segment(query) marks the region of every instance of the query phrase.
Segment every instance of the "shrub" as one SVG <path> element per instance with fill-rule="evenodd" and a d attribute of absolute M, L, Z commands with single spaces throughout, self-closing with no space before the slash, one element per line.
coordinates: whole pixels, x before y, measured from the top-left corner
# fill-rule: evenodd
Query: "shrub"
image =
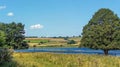
<path fill-rule="evenodd" d="M 69 37 L 64 37 L 64 40 L 68 40 Z"/>
<path fill-rule="evenodd" d="M 29 43 L 30 43 L 30 40 L 26 41 Z"/>
<path fill-rule="evenodd" d="M 50 42 L 50 40 L 43 40 L 42 42 L 42 40 L 37 44 L 39 45 Z"/>
<path fill-rule="evenodd" d="M 74 44 L 77 43 L 73 40 L 68 40 L 67 44 Z"/>
<path fill-rule="evenodd" d="M 10 62 L 12 58 L 13 51 L 11 49 L 5 48 L 0 48 L 0 64 L 2 64 L 4 62 Z"/>
<path fill-rule="evenodd" d="M 46 43 L 42 41 L 38 43 L 43 44 Z"/>

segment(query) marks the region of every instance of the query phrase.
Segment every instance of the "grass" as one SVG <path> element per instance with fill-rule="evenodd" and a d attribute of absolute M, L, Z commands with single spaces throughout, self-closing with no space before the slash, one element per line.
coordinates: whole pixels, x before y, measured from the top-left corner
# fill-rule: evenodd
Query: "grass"
<path fill-rule="evenodd" d="M 14 67 L 16 65 L 18 65 L 15 67 L 120 67 L 120 57 L 109 56 L 97 55 L 89 55 L 75 54 L 77 55 L 73 54 L 75 55 L 69 54 L 70 55 L 64 54 L 60 54 L 44 53 L 14 53 L 13 56 L 13 61 L 15 61 L 16 61 L 16 63 L 14 62 L 12 65 L 12 63 L 10 64 Z M 9 67 L 11 67 L 10 65 Z"/>
<path fill-rule="evenodd" d="M 67 42 L 62 38 L 27 38 L 24 40 L 29 41 L 32 43 L 38 43 L 42 41 L 43 42 L 50 42 L 48 41 L 55 42 Z"/>
<path fill-rule="evenodd" d="M 81 40 L 81 38 L 79 37 L 70 37 L 69 40 L 73 40 L 77 41 L 77 42 Z"/>
<path fill-rule="evenodd" d="M 41 53 L 37 52 L 39 53 L 15 53 L 13 54 L 13 58 L 12 62 L 6 62 L 2 65 L 0 65 L 0 67 L 120 67 L 120 57 L 111 56 L 97 55 L 91 55 L 75 54 L 61 54 L 45 53 Z M 43 39 L 37 38 L 33 39 L 33 38 L 31 39 L 27 39 L 25 40 L 30 40 L 29 46 L 30 44 L 30 46 L 37 45 L 38 48 L 39 47 L 74 47 L 78 46 L 79 43 L 80 45 L 79 38 L 69 38 L 69 40 L 74 40 L 78 42 L 77 44 L 70 45 L 66 44 L 66 41 L 65 40 L 60 38 L 56 39 L 57 38 L 53 39 L 55 38 L 41 38 Z M 38 41 L 39 42 L 41 41 L 45 41 L 47 42 L 41 45 L 38 45 Z"/>
<path fill-rule="evenodd" d="M 44 39 L 26 39 L 25 41 L 32 43 L 35 43 L 46 42 L 46 43 L 50 40 Z"/>
<path fill-rule="evenodd" d="M 78 43 L 74 44 L 67 44 L 67 40 L 63 40 L 65 39 L 63 38 L 26 38 L 25 41 L 27 41 L 30 47 L 33 47 L 33 45 L 36 45 L 36 47 L 78 47 L 79 43 L 80 45 L 80 40 L 79 42 L 80 38 L 78 37 L 76 38 L 69 38 L 68 40 L 74 40 Z M 38 44 L 41 42 L 43 42 L 43 44 Z"/>

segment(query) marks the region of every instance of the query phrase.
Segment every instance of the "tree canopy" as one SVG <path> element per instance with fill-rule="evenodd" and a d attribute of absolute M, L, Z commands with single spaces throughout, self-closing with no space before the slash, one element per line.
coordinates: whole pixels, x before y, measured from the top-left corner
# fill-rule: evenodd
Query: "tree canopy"
<path fill-rule="evenodd" d="M 91 18 L 88 24 L 84 26 L 82 36 L 80 47 L 86 47 L 96 49 L 101 49 L 105 51 L 103 52 L 107 55 L 109 50 L 120 49 L 120 22 L 119 17 L 115 14 L 114 13 L 114 12 L 109 9 L 103 8 L 101 9 L 100 9 L 93 15 L 92 20 Z"/>
<path fill-rule="evenodd" d="M 1 39 L 0 40 L 1 43 L 4 42 L 4 44 L 1 44 L 5 46 L 6 44 L 6 46 L 10 46 L 14 48 L 15 49 L 19 49 L 24 48 L 29 46 L 24 42 L 23 41 L 25 38 L 24 33 L 25 33 L 24 29 L 24 25 L 21 23 L 17 23 L 14 22 L 10 23 L 0 23 L 0 35 L 3 35 L 1 36 L 0 37 Z M 2 39 L 4 41 L 1 42 Z M 24 43 L 24 44 L 23 45 L 23 43 Z M 1 45 L 0 44 L 0 46 L 1 46 Z"/>

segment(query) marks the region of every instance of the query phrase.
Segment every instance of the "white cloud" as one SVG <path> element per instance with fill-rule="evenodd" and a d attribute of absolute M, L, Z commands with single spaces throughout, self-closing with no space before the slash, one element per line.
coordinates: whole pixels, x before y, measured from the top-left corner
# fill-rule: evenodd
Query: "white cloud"
<path fill-rule="evenodd" d="M 0 10 L 5 9 L 7 7 L 5 6 L 0 6 Z"/>
<path fill-rule="evenodd" d="M 30 29 L 42 29 L 44 26 L 40 24 L 34 24 L 36 25 L 32 25 L 31 24 Z"/>
<path fill-rule="evenodd" d="M 9 16 L 14 16 L 14 13 L 12 12 L 10 12 L 6 15 Z"/>

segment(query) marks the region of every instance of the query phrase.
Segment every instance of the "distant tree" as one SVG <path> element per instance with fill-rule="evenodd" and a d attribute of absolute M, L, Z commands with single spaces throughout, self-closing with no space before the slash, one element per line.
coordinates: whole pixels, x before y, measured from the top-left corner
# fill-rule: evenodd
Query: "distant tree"
<path fill-rule="evenodd" d="M 67 44 L 74 44 L 77 43 L 73 40 L 68 40 Z"/>
<path fill-rule="evenodd" d="M 103 8 L 99 10 L 93 15 L 93 16 L 92 18 L 87 25 L 84 26 L 82 36 L 80 47 L 86 47 L 96 49 L 102 49 L 104 51 L 105 55 L 108 55 L 108 51 L 111 50 L 120 49 L 120 21 L 117 15 L 113 13 L 114 12 L 109 9 Z"/>
<path fill-rule="evenodd" d="M 26 41 L 29 43 L 30 43 L 30 40 Z"/>
<path fill-rule="evenodd" d="M 27 36 L 24 38 L 38 38 L 38 36 Z"/>
<path fill-rule="evenodd" d="M 75 37 L 77 36 L 73 36 L 73 38 Z"/>
<path fill-rule="evenodd" d="M 39 44 L 40 45 L 45 43 L 46 42 L 40 41 Z"/>
<path fill-rule="evenodd" d="M 63 38 L 65 39 L 63 40 L 68 40 L 69 37 L 67 36 Z"/>
<path fill-rule="evenodd" d="M 54 37 L 51 38 L 58 38 L 54 36 Z"/>
<path fill-rule="evenodd" d="M 80 37 L 81 37 L 81 35 L 77 36 Z"/>
<path fill-rule="evenodd" d="M 64 38 L 61 36 L 57 37 L 60 38 Z"/>

